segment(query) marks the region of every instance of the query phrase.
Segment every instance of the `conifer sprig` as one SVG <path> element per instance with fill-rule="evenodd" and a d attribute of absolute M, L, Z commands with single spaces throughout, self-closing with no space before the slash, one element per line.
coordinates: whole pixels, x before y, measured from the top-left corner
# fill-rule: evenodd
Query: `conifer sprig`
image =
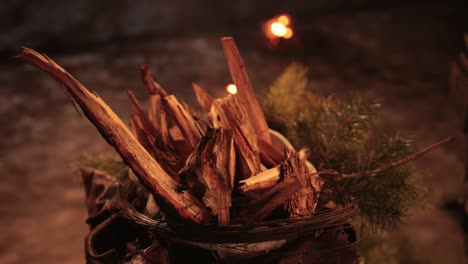
<path fill-rule="evenodd" d="M 367 95 L 353 94 L 347 100 L 312 93 L 308 87 L 307 68 L 297 64 L 291 64 L 279 77 L 268 90 L 264 98 L 263 103 L 265 114 L 271 128 L 276 130 L 285 135 L 297 149 L 305 146 L 310 149 L 309 160 L 321 170 L 336 170 L 339 176 L 325 177 L 327 188 L 331 191 L 334 202 L 338 203 L 353 202 L 359 207 L 362 220 L 374 229 L 392 229 L 397 227 L 410 203 L 418 197 L 417 187 L 413 179 L 414 174 L 410 166 L 406 164 L 390 167 L 384 167 L 393 162 L 404 159 L 412 154 L 409 140 L 399 135 L 389 136 L 377 132 L 376 123 L 381 105 L 376 99 Z M 345 174 L 352 175 L 365 171 L 372 171 L 377 168 L 384 168 L 372 174 L 365 174 L 358 177 L 344 178 L 340 176 Z"/>

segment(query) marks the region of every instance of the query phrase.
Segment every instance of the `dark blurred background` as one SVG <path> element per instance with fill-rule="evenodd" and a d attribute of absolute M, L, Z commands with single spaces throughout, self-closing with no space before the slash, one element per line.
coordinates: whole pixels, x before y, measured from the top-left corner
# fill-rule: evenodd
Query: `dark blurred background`
<path fill-rule="evenodd" d="M 391 1 L 353 0 L 256 1 L 110 0 L 95 1 L 87 0 L 54 0 L 3 0 L 0 4 L 0 53 L 3 59 L 0 64 L 0 176 L 0 263 L 84 263 L 83 240 L 87 232 L 84 196 L 79 177 L 73 170 L 83 153 L 113 152 L 89 122 L 78 114 L 54 81 L 45 74 L 12 58 L 21 46 L 28 46 L 48 54 L 89 88 L 98 92 L 125 121 L 129 117 L 130 109 L 126 93 L 129 88 L 146 104 L 138 70 L 141 63 L 148 63 L 159 81 L 171 92 L 190 103 L 195 103 L 190 83 L 195 81 L 215 96 L 225 95 L 224 86 L 231 82 L 219 39 L 222 35 L 235 37 L 256 91 L 259 95 L 290 62 L 298 61 L 310 67 L 311 89 L 326 93 L 342 95 L 351 92 L 371 92 L 382 99 L 384 106 L 380 125 L 384 131 L 398 131 L 415 139 L 415 149 L 421 148 L 447 136 L 454 135 L 455 141 L 417 160 L 414 164 L 421 173 L 420 182 L 430 195 L 423 205 L 412 210 L 398 232 L 384 234 L 382 245 L 388 245 L 389 250 L 375 255 L 404 254 L 395 242 L 404 241 L 406 258 L 396 256 L 396 263 L 466 263 L 460 219 L 440 207 L 442 203 L 460 191 L 463 181 L 463 138 L 457 111 L 453 106 L 448 81 L 450 66 L 463 46 L 463 33 L 468 31 L 468 11 L 465 1 Z M 289 13 L 294 21 L 295 37 L 289 42 L 283 42 L 276 48 L 270 48 L 260 28 L 265 20 L 283 13 Z"/>

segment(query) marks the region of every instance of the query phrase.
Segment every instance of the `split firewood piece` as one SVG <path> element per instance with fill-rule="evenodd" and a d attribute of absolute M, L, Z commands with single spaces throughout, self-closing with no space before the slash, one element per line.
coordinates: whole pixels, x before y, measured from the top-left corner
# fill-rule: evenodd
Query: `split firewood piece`
<path fill-rule="evenodd" d="M 159 113 L 159 125 L 157 128 L 159 129 L 164 142 L 168 144 L 170 142 L 169 135 L 169 126 L 167 120 L 167 114 L 163 111 L 161 110 Z"/>
<path fill-rule="evenodd" d="M 142 146 L 144 146 L 146 150 L 150 153 L 166 172 L 177 182 L 179 182 L 178 174 L 178 170 L 183 166 L 183 161 L 178 158 L 168 151 L 163 151 L 157 148 L 151 143 L 146 134 L 139 118 L 135 115 L 133 115 L 130 120 L 130 125 L 134 134 Z"/>
<path fill-rule="evenodd" d="M 218 226 L 228 225 L 230 220 L 229 208 L 231 207 L 231 195 L 233 188 L 235 172 L 235 163 L 233 130 L 219 129 L 212 130 L 210 129 L 202 139 L 196 150 L 190 156 L 187 160 L 185 167 L 180 172 L 180 176 L 184 186 L 181 188 L 188 188 L 196 195 L 201 198 L 205 205 L 211 209 L 213 215 L 217 215 L 218 219 Z"/>
<path fill-rule="evenodd" d="M 144 148 L 153 156 L 154 156 L 154 148 L 146 135 L 143 130 L 143 125 L 142 125 L 140 120 L 136 114 L 134 114 L 130 117 L 129 124 L 130 128 L 132 132 L 135 137 Z"/>
<path fill-rule="evenodd" d="M 270 188 L 251 203 L 250 209 L 246 212 L 243 220 L 248 224 L 254 223 L 262 220 L 273 212 L 273 210 L 284 204 L 284 202 L 298 192 L 302 187 L 301 183 L 297 178 L 303 175 L 291 175 L 293 176 L 278 183 Z"/>
<path fill-rule="evenodd" d="M 185 141 L 184 137 L 181 131 L 178 127 L 178 126 L 173 125 L 175 126 L 173 126 L 169 128 L 169 132 L 170 140 L 174 142 L 179 141 Z"/>
<path fill-rule="evenodd" d="M 142 80 L 151 95 L 160 95 L 162 102 L 163 110 L 179 128 L 184 136 L 184 140 L 187 141 L 186 146 L 190 152 L 193 151 L 206 130 L 206 125 L 201 122 L 194 117 L 194 112 L 187 105 L 180 103 L 174 95 L 170 95 L 164 90 L 160 84 L 155 81 L 150 72 L 148 65 L 145 64 L 140 67 Z"/>
<path fill-rule="evenodd" d="M 283 162 L 279 165 L 244 180 L 238 181 L 241 185 L 240 190 L 244 192 L 255 191 L 261 190 L 270 187 L 274 185 L 283 177 L 287 177 L 287 175 L 295 173 L 302 174 L 314 174 L 315 176 L 312 180 L 314 188 L 319 188 L 316 190 L 321 190 L 321 181 L 317 174 L 317 172 L 313 166 L 308 164 L 306 151 L 303 149 L 296 154 L 293 150 L 285 150 L 286 155 Z M 302 167 L 305 166 L 305 169 Z"/>
<path fill-rule="evenodd" d="M 163 111 L 161 111 L 160 116 L 160 126 L 159 128 L 163 142 L 168 146 L 172 146 L 170 138 L 170 133 L 168 124 L 167 119 L 167 114 Z"/>
<path fill-rule="evenodd" d="M 168 147 L 163 140 L 162 136 L 155 126 L 150 120 L 148 115 L 145 112 L 135 96 L 132 91 L 128 91 L 128 95 L 133 108 L 136 115 L 140 121 L 143 131 L 151 144 L 159 149 L 163 151 L 167 151 Z M 159 124 L 159 119 L 158 122 Z"/>
<path fill-rule="evenodd" d="M 166 113 L 162 109 L 162 102 L 160 94 L 149 94 L 149 105 L 148 118 L 150 122 L 153 126 L 157 133 L 163 145 L 170 149 L 171 143 L 169 136 L 169 130 L 167 122 Z"/>
<path fill-rule="evenodd" d="M 250 121 L 247 115 L 246 110 L 240 102 L 237 95 L 228 95 L 227 97 L 215 99 L 213 103 L 210 112 L 210 117 L 214 128 L 224 128 L 233 129 L 236 145 L 240 154 L 241 167 L 241 171 L 239 175 L 241 179 L 244 179 L 257 174 L 263 170 L 260 162 L 259 149 L 257 143 L 257 137 Z"/>
<path fill-rule="evenodd" d="M 244 180 L 238 181 L 241 185 L 240 190 L 244 192 L 255 191 L 261 190 L 272 186 L 276 184 L 280 179 L 286 175 L 295 172 L 305 174 L 310 172 L 308 170 L 302 171 L 302 167 L 296 164 L 292 153 L 296 153 L 292 150 L 284 150 L 287 156 L 283 155 L 285 157 L 281 164 L 260 173 Z M 305 150 L 301 150 L 296 156 L 299 156 L 303 163 L 306 164 L 307 156 Z M 273 155 L 280 156 L 274 152 L 278 151 L 271 146 L 265 147 L 267 143 L 263 142 L 263 145 L 267 151 L 272 151 Z M 316 172 L 315 168 L 311 167 L 314 171 L 312 173 Z"/>
<path fill-rule="evenodd" d="M 241 185 L 240 190 L 243 192 L 255 191 L 263 189 L 268 188 L 274 185 L 280 180 L 281 170 L 281 166 L 276 166 L 276 167 L 266 170 L 254 176 L 248 178 L 244 180 L 238 181 Z"/>
<path fill-rule="evenodd" d="M 247 73 L 244 63 L 233 38 L 229 37 L 223 37 L 221 41 L 233 81 L 237 88 L 237 93 L 239 96 L 241 102 L 245 107 L 247 111 L 249 119 L 251 120 L 258 138 L 268 143 L 271 143 L 271 139 L 267 123 L 259 103 L 256 98 L 253 88 Z"/>
<path fill-rule="evenodd" d="M 162 112 L 161 107 L 162 105 L 161 100 L 161 96 L 158 94 L 154 95 L 151 95 L 148 97 L 149 101 L 149 105 L 148 118 L 156 130 L 160 131 L 161 125 L 161 116 Z"/>
<path fill-rule="evenodd" d="M 279 164 L 283 161 L 284 157 L 284 153 L 276 149 L 273 145 L 262 140 L 258 140 L 258 144 L 260 151 L 260 156 L 263 164 L 264 164 L 271 167 L 275 166 Z"/>
<path fill-rule="evenodd" d="M 137 100 L 133 93 L 129 91 L 129 97 L 134 109 L 135 113 L 131 118 L 130 123 L 138 140 L 162 166 L 164 170 L 176 180 L 177 180 L 177 172 L 183 165 L 184 161 L 170 152 L 168 146 L 162 141 L 162 137 L 153 125 Z"/>
<path fill-rule="evenodd" d="M 298 152 L 291 150 L 286 150 L 286 158 L 284 162 L 281 166 L 281 168 L 285 181 L 292 175 L 301 175 L 296 177 L 300 182 L 303 188 L 284 203 L 284 207 L 289 213 L 292 218 L 298 217 L 311 216 L 314 212 L 317 204 L 320 191 L 324 182 L 317 173 L 317 170 L 311 171 L 311 167 L 307 166 L 306 162 L 308 155 L 305 149 L 303 149 Z"/>
<path fill-rule="evenodd" d="M 204 174 L 210 174 L 217 177 L 219 184 L 223 185 L 218 195 L 214 192 L 210 190 L 209 193 L 209 197 L 206 192 L 203 200 L 206 205 L 211 208 L 217 206 L 218 224 L 220 226 L 228 225 L 230 221 L 230 216 L 229 209 L 231 206 L 231 194 L 233 189 L 235 174 L 235 158 L 234 139 L 232 130 L 216 129 L 212 140 L 212 144 L 209 143 L 201 158 Z M 213 207 L 209 206 L 213 203 Z M 210 163 L 214 161 L 211 165 Z"/>
<path fill-rule="evenodd" d="M 174 95 L 170 95 L 162 98 L 166 113 L 171 117 L 174 122 L 179 128 L 188 144 L 189 150 L 193 151 L 199 142 L 206 130 L 206 126 L 200 121 L 195 119 L 189 108 L 180 103 Z"/>
<path fill-rule="evenodd" d="M 322 186 L 323 182 L 318 176 L 316 171 L 311 171 L 306 163 L 307 154 L 304 149 L 297 152 L 289 149 L 285 151 L 285 159 L 280 166 L 270 169 L 268 173 L 256 175 L 247 180 L 240 182 L 245 185 L 240 188 L 248 191 L 261 189 L 266 185 L 273 186 L 251 202 L 252 205 L 249 211 L 254 213 L 246 217 L 247 222 L 259 221 L 263 219 L 279 206 L 283 205 L 291 217 L 298 217 L 310 215 L 314 212 L 317 201 L 318 195 Z"/>
<path fill-rule="evenodd" d="M 162 88 L 160 84 L 155 81 L 150 72 L 148 65 L 144 64 L 140 67 L 141 73 L 141 78 L 149 93 L 149 108 L 150 106 L 149 114 L 149 118 L 155 128 L 159 131 L 163 141 L 165 145 L 170 146 L 169 131 L 167 119 L 167 115 L 162 106 L 162 98 L 169 94 Z"/>
<path fill-rule="evenodd" d="M 170 142 L 172 149 L 178 156 L 183 157 L 184 161 L 186 160 L 189 155 L 193 152 L 192 148 L 189 144 L 184 137 L 184 136 L 178 126 L 174 125 L 168 129 L 169 136 Z"/>
<path fill-rule="evenodd" d="M 160 84 L 155 81 L 150 72 L 147 64 L 143 64 L 140 68 L 142 81 L 145 85 L 148 90 L 149 93 L 153 95 L 158 94 L 162 97 L 166 96 L 168 95 L 166 91 L 162 88 Z"/>
<path fill-rule="evenodd" d="M 68 94 L 76 101 L 90 121 L 94 124 L 101 134 L 117 151 L 126 162 L 132 169 L 146 187 L 155 195 L 163 199 L 174 208 L 181 217 L 196 223 L 208 223 L 211 217 L 206 207 L 201 203 L 189 192 L 180 193 L 176 190 L 178 186 L 177 182 L 171 178 L 132 134 L 122 121 L 101 98 L 87 89 L 77 80 L 52 60 L 46 56 L 42 55 L 31 49 L 23 48 L 18 57 L 47 72 L 53 76 L 59 83 L 63 85 Z"/>
<path fill-rule="evenodd" d="M 206 92 L 205 90 L 195 83 L 192 83 L 193 88 L 198 102 L 200 106 L 205 112 L 209 112 L 212 104 L 215 99 Z"/>
<path fill-rule="evenodd" d="M 269 168 L 273 167 L 278 164 L 269 156 L 264 152 L 260 151 L 260 158 L 263 165 L 265 165 L 266 168 Z"/>

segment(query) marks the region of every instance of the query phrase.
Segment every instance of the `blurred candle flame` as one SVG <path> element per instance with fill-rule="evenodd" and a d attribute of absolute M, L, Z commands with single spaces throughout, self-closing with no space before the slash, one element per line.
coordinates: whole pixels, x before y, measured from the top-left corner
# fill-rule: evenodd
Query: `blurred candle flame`
<path fill-rule="evenodd" d="M 281 14 L 283 15 L 276 16 L 267 21 L 264 25 L 265 33 L 268 38 L 273 42 L 276 42 L 279 38 L 288 39 L 292 38 L 294 35 L 294 31 L 291 24 L 291 19 L 289 15 L 287 14 Z"/>
<path fill-rule="evenodd" d="M 278 37 L 284 37 L 287 31 L 287 30 L 286 26 L 278 22 L 273 22 L 270 27 L 270 29 L 273 34 L 274 35 Z"/>
<path fill-rule="evenodd" d="M 232 84 L 228 84 L 226 87 L 227 92 L 230 94 L 235 94 L 237 93 L 237 89 L 236 85 Z"/>
<path fill-rule="evenodd" d="M 282 15 L 280 16 L 275 20 L 285 26 L 288 26 L 289 24 L 289 17 L 286 15 Z"/>
<path fill-rule="evenodd" d="M 283 37 L 283 38 L 288 39 L 292 38 L 294 34 L 293 30 L 290 28 L 286 28 L 286 31 Z"/>

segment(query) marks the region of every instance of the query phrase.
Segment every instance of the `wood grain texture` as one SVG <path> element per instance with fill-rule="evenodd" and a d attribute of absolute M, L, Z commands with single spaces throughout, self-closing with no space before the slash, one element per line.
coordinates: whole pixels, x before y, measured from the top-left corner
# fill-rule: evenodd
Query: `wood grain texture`
<path fill-rule="evenodd" d="M 232 78 L 237 88 L 237 94 L 239 95 L 239 99 L 246 109 L 249 117 L 252 123 L 256 133 L 259 138 L 267 143 L 271 143 L 271 139 L 267 123 L 259 103 L 256 98 L 251 82 L 249 78 L 242 58 L 233 38 L 229 37 L 223 37 L 221 41 L 229 67 Z"/>

